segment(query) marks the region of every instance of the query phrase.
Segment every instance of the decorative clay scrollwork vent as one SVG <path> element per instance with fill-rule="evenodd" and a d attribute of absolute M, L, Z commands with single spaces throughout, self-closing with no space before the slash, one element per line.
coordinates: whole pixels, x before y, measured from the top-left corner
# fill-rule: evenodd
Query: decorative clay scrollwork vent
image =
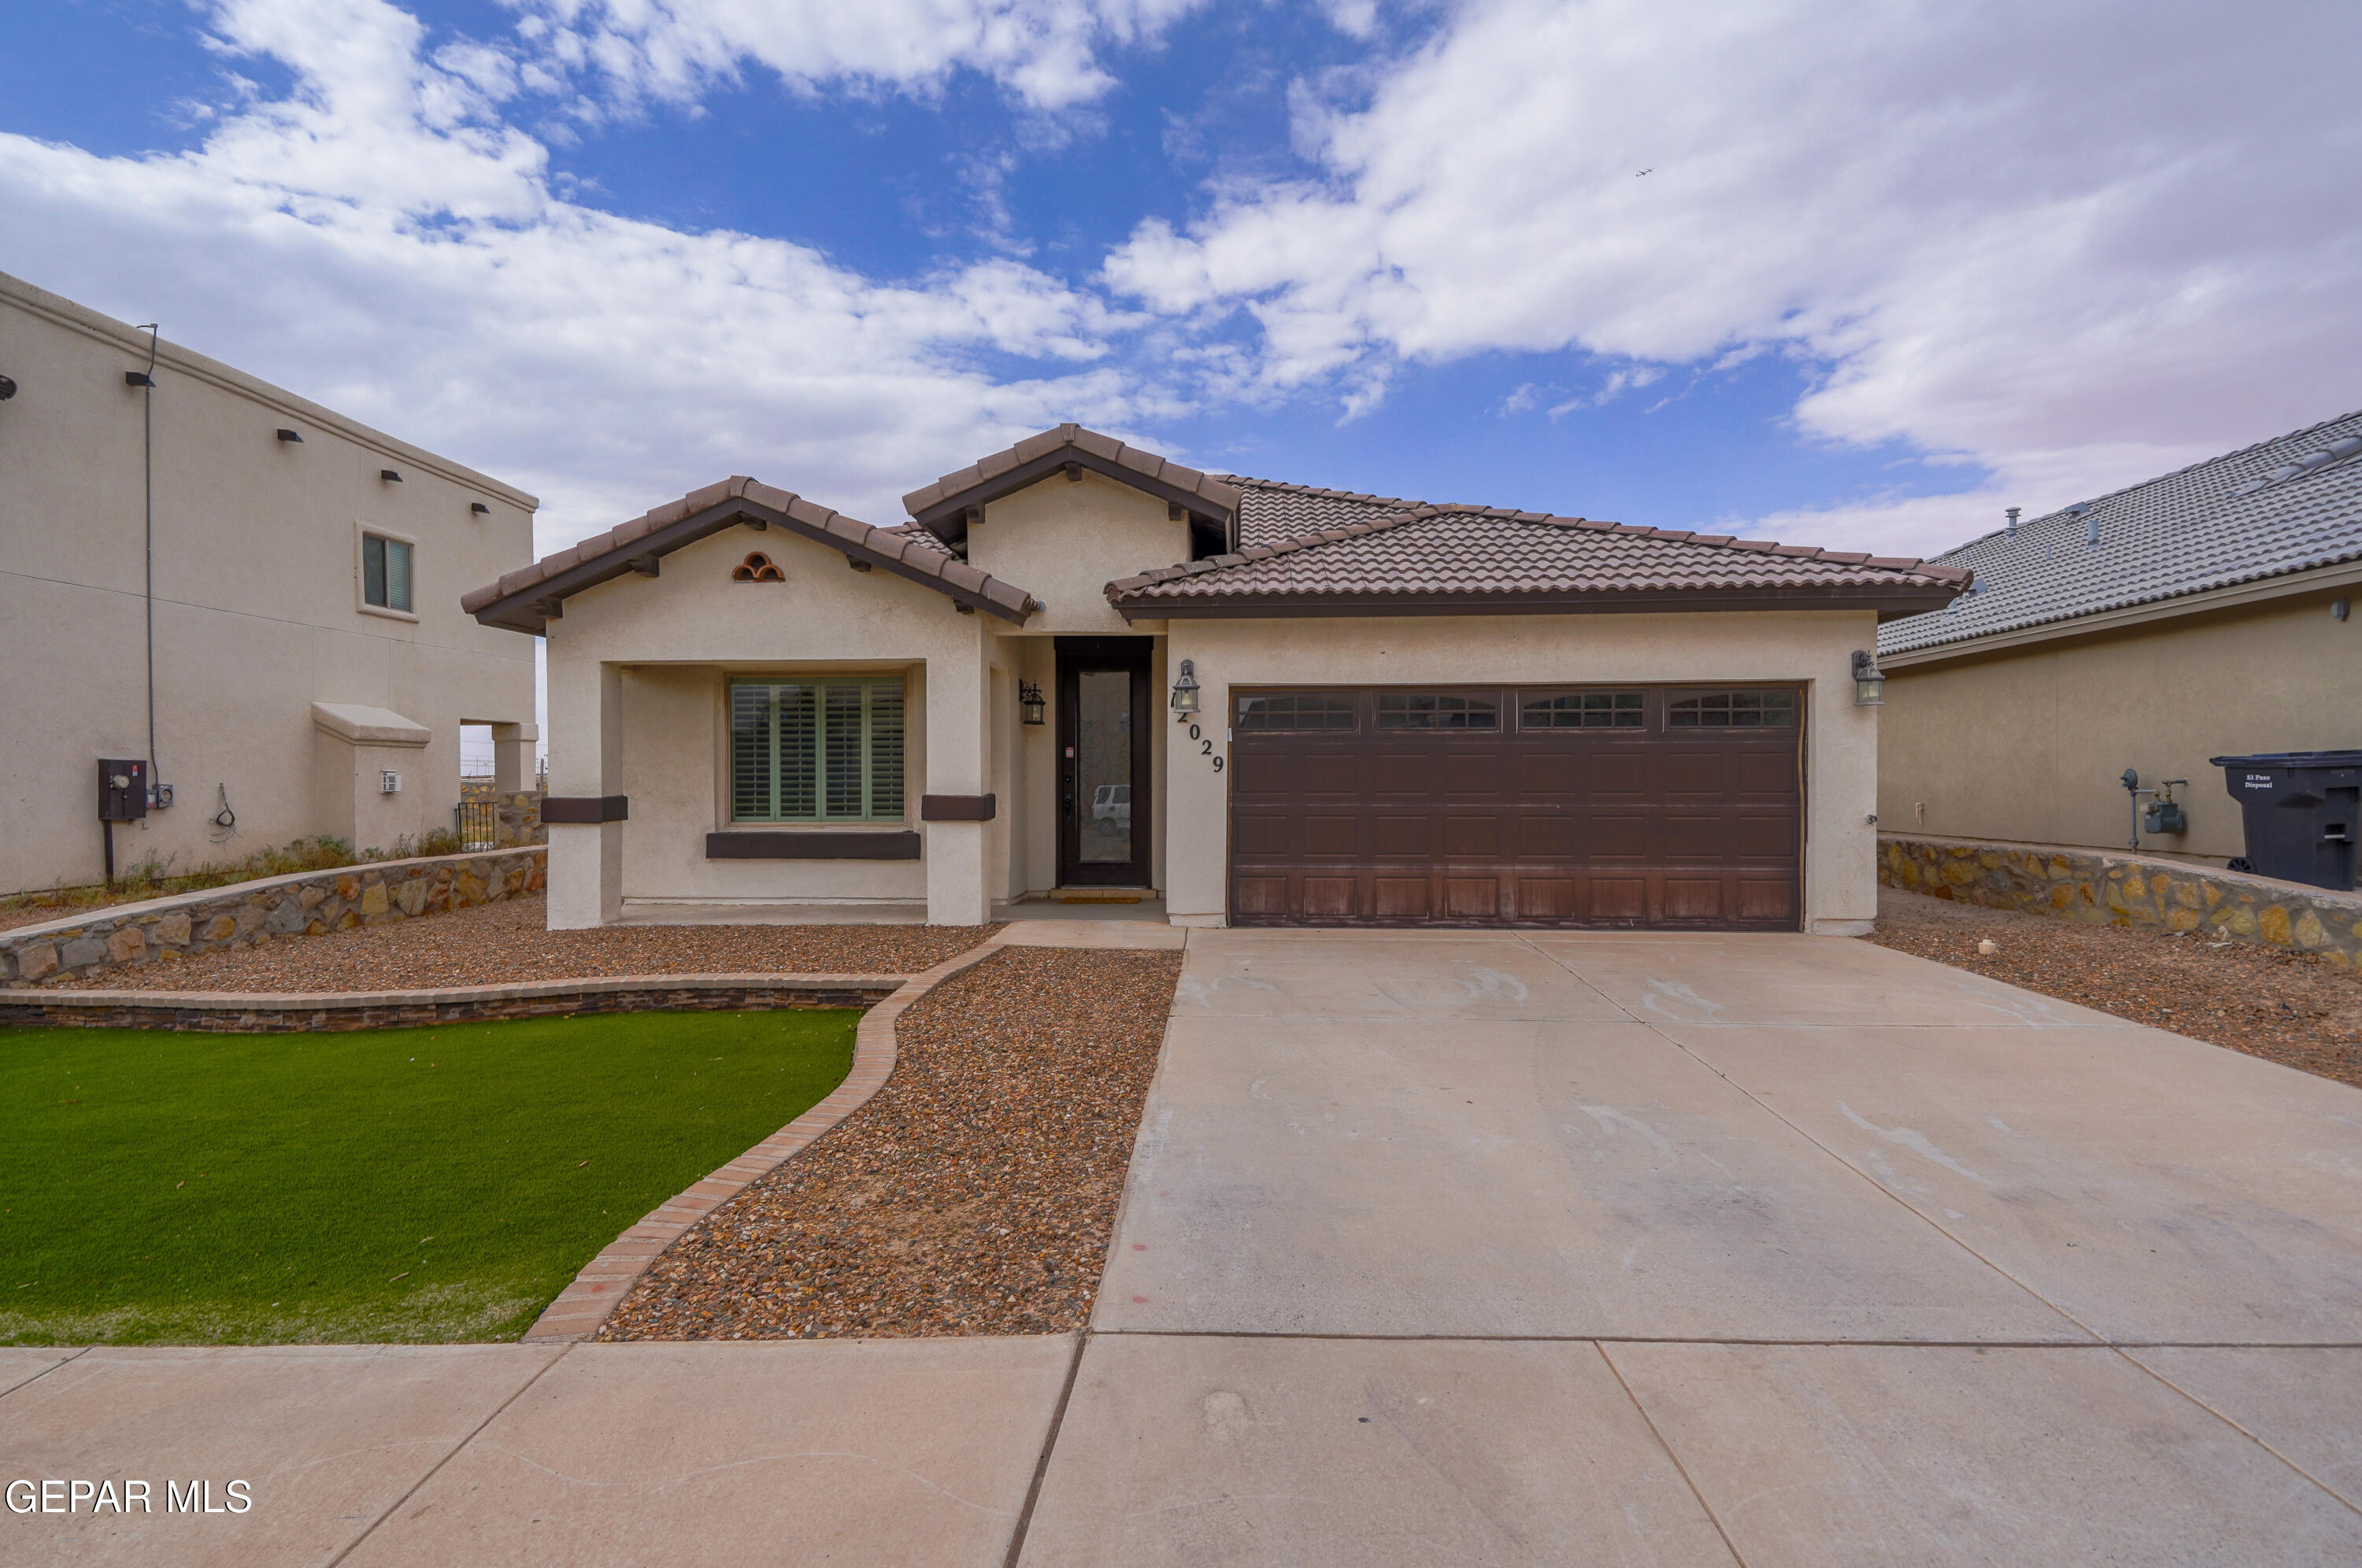
<path fill-rule="evenodd" d="M 747 555 L 740 565 L 733 569 L 730 579 L 735 582 L 780 583 L 785 580 L 783 572 L 763 552 L 752 552 Z"/>

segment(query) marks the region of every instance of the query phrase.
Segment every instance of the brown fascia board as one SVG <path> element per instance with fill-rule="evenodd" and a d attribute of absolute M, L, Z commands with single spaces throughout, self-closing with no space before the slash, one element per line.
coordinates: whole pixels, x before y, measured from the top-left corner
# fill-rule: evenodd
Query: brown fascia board
<path fill-rule="evenodd" d="M 635 571 L 634 562 L 657 558 L 733 526 L 778 527 L 838 550 L 847 557 L 942 592 L 957 602 L 1021 625 L 1040 605 L 1029 593 L 958 560 L 742 475 L 683 498 L 462 596 L 462 607 L 482 624 L 535 635 L 544 634 L 551 610 L 570 595 Z"/>
<path fill-rule="evenodd" d="M 1668 590 L 1590 593 L 1316 593 L 1211 598 L 1112 601 L 1124 621 L 1199 619 L 1274 619 L 1515 614 L 1649 613 L 1874 610 L 1881 623 L 1937 610 L 1957 596 L 1950 587 L 1865 585 L 1803 588 Z"/>
<path fill-rule="evenodd" d="M 1221 522 L 1227 536 L 1234 539 L 1240 498 L 1237 489 L 1201 472 L 1123 445 L 1111 437 L 1072 425 L 1033 436 L 902 498 L 915 523 L 948 543 L 962 536 L 966 509 L 990 503 L 1043 480 L 1074 463 L 1196 514 Z"/>

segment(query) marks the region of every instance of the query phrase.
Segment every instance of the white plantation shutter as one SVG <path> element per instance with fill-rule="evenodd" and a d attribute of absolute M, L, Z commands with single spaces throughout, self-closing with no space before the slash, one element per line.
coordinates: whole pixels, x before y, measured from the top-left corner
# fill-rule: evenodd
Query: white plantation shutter
<path fill-rule="evenodd" d="M 903 814 L 903 691 L 900 679 L 774 682 L 735 681 L 730 686 L 732 806 L 733 820 L 763 822 L 900 821 Z"/>

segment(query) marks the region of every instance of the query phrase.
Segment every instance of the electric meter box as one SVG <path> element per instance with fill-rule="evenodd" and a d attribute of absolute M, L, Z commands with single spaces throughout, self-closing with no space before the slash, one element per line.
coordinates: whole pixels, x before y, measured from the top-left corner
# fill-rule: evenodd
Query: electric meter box
<path fill-rule="evenodd" d="M 102 759 L 98 760 L 99 817 L 104 822 L 132 822 L 143 819 L 148 812 L 149 787 L 148 764 L 145 759 Z"/>

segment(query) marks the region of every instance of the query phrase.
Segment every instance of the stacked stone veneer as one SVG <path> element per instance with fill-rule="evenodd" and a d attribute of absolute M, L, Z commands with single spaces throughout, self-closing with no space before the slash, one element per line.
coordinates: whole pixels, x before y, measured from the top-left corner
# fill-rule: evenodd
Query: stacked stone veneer
<path fill-rule="evenodd" d="M 536 891 L 545 886 L 546 849 L 539 846 L 367 864 L 265 879 L 93 911 L 87 915 L 0 933 L 0 984 L 24 985 L 79 978 L 221 949 L 260 945 L 283 937 L 392 923 Z"/>
<path fill-rule="evenodd" d="M 2187 863 L 2086 850 L 1882 836 L 1878 878 L 1882 884 L 1937 897 L 2095 923 L 2213 933 L 2222 937 L 2312 953 L 2340 964 L 2362 964 L 2362 894 L 2335 892 Z"/>

